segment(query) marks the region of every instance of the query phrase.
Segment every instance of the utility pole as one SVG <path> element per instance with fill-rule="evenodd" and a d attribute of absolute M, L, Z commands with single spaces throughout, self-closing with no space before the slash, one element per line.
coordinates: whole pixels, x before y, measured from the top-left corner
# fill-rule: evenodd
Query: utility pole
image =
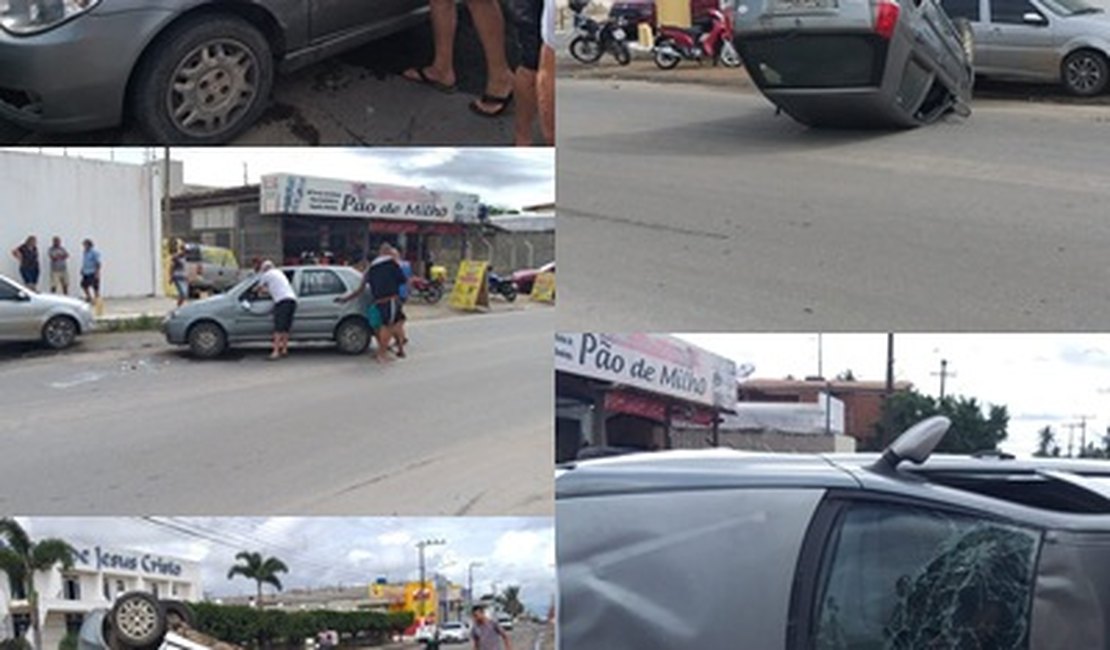
<path fill-rule="evenodd" d="M 418 594 L 421 604 L 420 609 L 422 618 L 427 617 L 427 606 L 428 594 L 426 576 L 425 549 L 429 546 L 436 546 L 445 545 L 446 541 L 442 539 L 426 539 L 415 543 L 418 550 L 419 564 L 419 590 Z"/>
<path fill-rule="evenodd" d="M 1080 440 L 1080 455 L 1082 456 L 1086 450 L 1086 427 L 1087 421 L 1096 417 L 1092 415 L 1078 415 L 1073 417 L 1075 417 L 1079 420 L 1078 425 L 1081 433 Z"/>
<path fill-rule="evenodd" d="M 823 369 L 823 333 L 817 333 L 817 352 L 818 360 L 817 376 L 823 378 L 824 378 Z"/>
<path fill-rule="evenodd" d="M 484 566 L 482 562 L 471 562 L 468 566 L 468 580 L 467 603 L 466 615 L 469 615 L 470 611 L 472 610 L 474 601 L 473 594 L 473 568 Z"/>
<path fill-rule="evenodd" d="M 939 400 L 943 401 L 945 397 L 946 378 L 951 377 L 955 377 L 956 373 L 948 371 L 948 360 L 942 358 L 940 362 L 940 371 L 931 373 L 932 376 L 939 376 L 940 385 L 939 392 Z"/>
<path fill-rule="evenodd" d="M 880 442 L 882 447 L 886 447 L 891 435 L 892 422 L 890 416 L 890 411 L 888 403 L 892 397 L 894 392 L 894 334 L 890 331 L 887 335 L 887 358 L 886 379 L 884 395 L 883 438 Z"/>
<path fill-rule="evenodd" d="M 1072 459 L 1073 455 L 1074 429 L 1080 427 L 1080 423 L 1065 423 L 1060 426 L 1068 429 L 1067 457 Z"/>

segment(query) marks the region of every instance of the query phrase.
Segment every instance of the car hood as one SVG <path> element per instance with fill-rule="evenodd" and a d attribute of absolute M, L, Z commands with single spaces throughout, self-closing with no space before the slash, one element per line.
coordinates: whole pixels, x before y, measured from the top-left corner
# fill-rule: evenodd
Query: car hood
<path fill-rule="evenodd" d="M 201 315 L 209 315 L 234 305 L 236 300 L 231 296 L 227 294 L 219 294 L 189 303 L 172 311 L 171 318 L 189 318 Z"/>
<path fill-rule="evenodd" d="M 51 294 L 34 294 L 34 301 L 44 305 L 55 307 L 63 307 L 78 310 L 88 309 L 89 305 L 82 300 L 66 296 Z"/>
<path fill-rule="evenodd" d="M 1110 30 L 1110 12 L 1104 11 L 1099 13 L 1082 14 L 1065 17 L 1067 24 L 1073 27 L 1077 25 L 1088 25 L 1093 28 L 1099 30 L 1098 36 L 1107 37 L 1110 33 L 1106 30 Z"/>

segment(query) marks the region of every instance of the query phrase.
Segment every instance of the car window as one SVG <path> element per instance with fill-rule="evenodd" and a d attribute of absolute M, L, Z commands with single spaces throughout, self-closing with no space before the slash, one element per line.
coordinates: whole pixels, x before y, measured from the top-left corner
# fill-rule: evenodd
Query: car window
<path fill-rule="evenodd" d="M 336 295 L 346 293 L 346 286 L 335 272 L 328 270 L 312 270 L 303 272 L 302 276 L 300 296 Z"/>
<path fill-rule="evenodd" d="M 975 23 L 981 20 L 980 4 L 979 0 L 942 0 L 942 5 L 946 13 L 952 18 L 964 18 Z"/>
<path fill-rule="evenodd" d="M 1026 0 L 990 0 L 991 14 L 991 21 L 995 23 L 1012 24 L 1025 24 L 1023 18 L 1024 14 L 1032 12 L 1040 14 L 1039 10 Z"/>
<path fill-rule="evenodd" d="M 1030 614 L 1040 533 L 1034 530 L 973 517 L 898 505 L 859 503 L 849 505 L 835 528 L 823 558 L 812 624 L 818 650 L 908 650 L 922 648 L 993 648 L 999 650 L 1020 650 L 1028 647 Z"/>
<path fill-rule="evenodd" d="M 200 262 L 202 259 L 202 253 L 200 249 L 196 247 L 187 247 L 185 253 L 185 257 L 186 261 L 195 263 L 196 262 Z"/>
<path fill-rule="evenodd" d="M 18 294 L 18 289 L 14 286 L 5 281 L 0 280 L 0 300 L 15 300 Z"/>

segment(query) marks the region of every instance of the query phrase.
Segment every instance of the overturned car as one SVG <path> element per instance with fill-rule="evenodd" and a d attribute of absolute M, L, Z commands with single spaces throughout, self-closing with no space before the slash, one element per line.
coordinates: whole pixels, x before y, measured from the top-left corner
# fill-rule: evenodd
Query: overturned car
<path fill-rule="evenodd" d="M 560 468 L 556 485 L 561 647 L 577 650 L 626 650 L 741 647 L 754 650 L 950 649 L 1057 650 L 1110 648 L 1110 464 L 1100 461 L 1045 459 L 1021 460 L 997 455 L 969 457 L 931 455 L 950 424 L 944 417 L 928 419 L 905 432 L 883 454 L 819 455 L 746 453 L 729 450 L 655 452 L 578 462 Z"/>
<path fill-rule="evenodd" d="M 736 45 L 754 83 L 773 104 L 799 122 L 812 126 L 863 128 L 906 128 L 933 122 L 949 113 L 969 116 L 974 75 L 972 61 L 973 46 L 971 26 L 964 20 L 952 21 L 935 0 L 738 0 L 735 24 Z"/>

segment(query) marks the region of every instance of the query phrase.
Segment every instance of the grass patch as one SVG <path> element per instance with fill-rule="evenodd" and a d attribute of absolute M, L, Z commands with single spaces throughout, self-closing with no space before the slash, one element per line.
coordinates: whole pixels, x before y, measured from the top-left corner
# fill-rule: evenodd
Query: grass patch
<path fill-rule="evenodd" d="M 104 320 L 98 323 L 98 329 L 102 331 L 111 332 L 122 332 L 151 331 L 160 329 L 162 317 L 145 314 L 140 316 L 132 318 L 120 318 Z"/>

